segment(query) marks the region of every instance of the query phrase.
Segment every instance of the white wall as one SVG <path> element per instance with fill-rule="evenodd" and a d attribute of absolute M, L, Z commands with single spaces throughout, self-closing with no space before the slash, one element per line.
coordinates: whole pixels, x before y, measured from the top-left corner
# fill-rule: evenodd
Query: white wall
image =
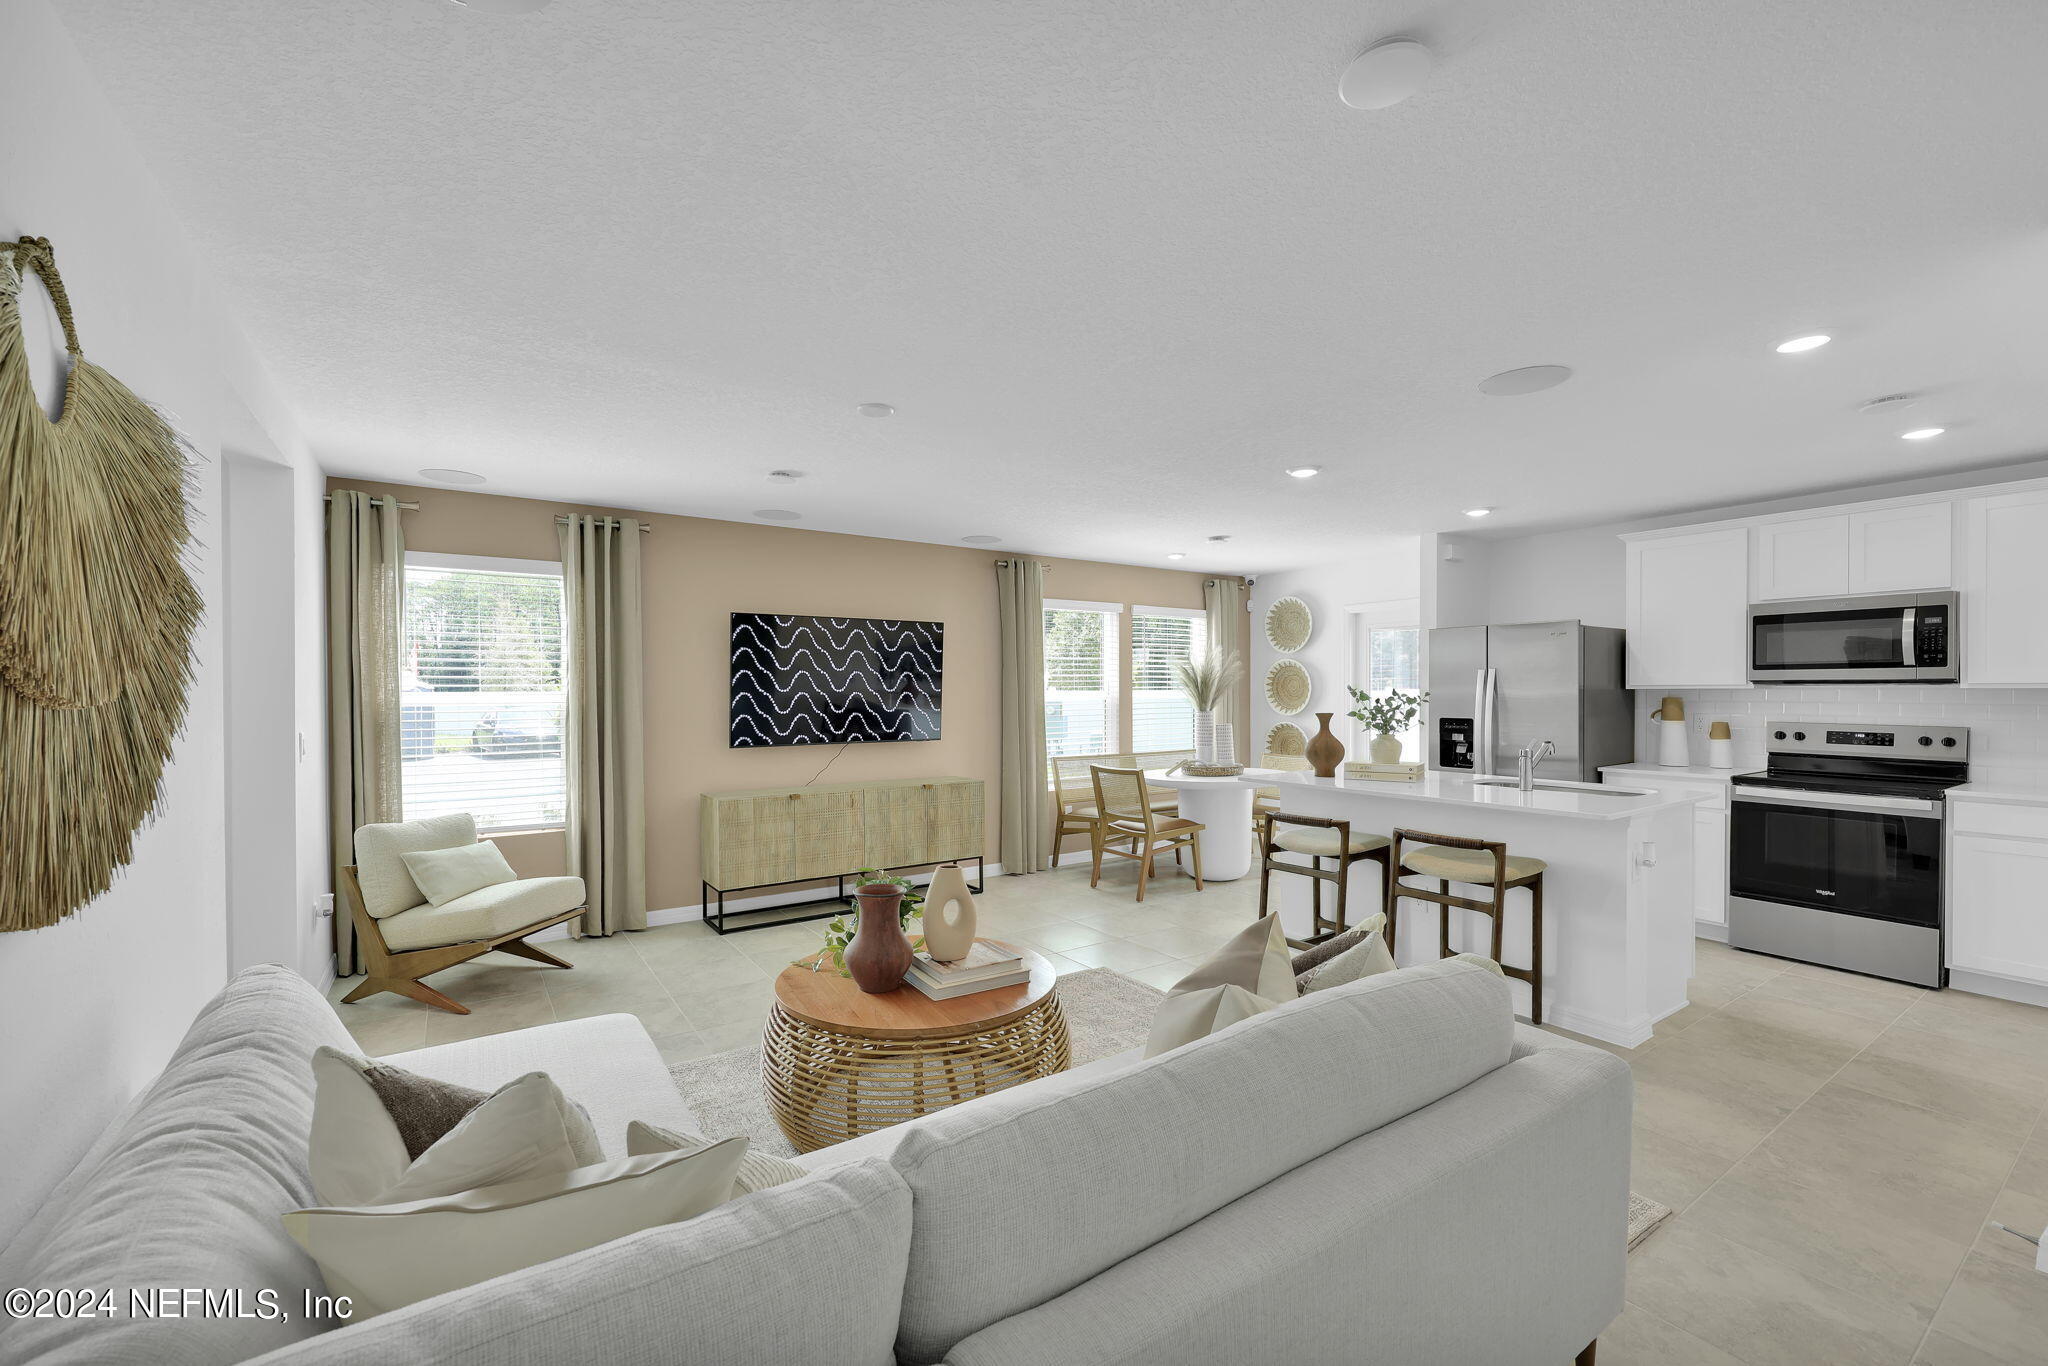
<path fill-rule="evenodd" d="M 1251 594 L 1249 670 L 1251 736 L 1239 738 L 1239 761 L 1256 762 L 1270 728 L 1284 721 L 1298 725 L 1310 736 L 1316 732 L 1315 712 L 1334 711 L 1333 730 L 1352 748 L 1352 738 L 1347 720 L 1351 644 L 1347 605 L 1421 599 L 1422 542 L 1415 537 L 1378 537 L 1363 544 L 1355 556 L 1333 563 L 1259 576 Z M 1311 701 L 1301 714 L 1284 718 L 1266 703 L 1266 672 L 1283 656 L 1265 640 L 1265 613 L 1274 601 L 1285 596 L 1299 597 L 1310 606 L 1315 625 L 1309 643 L 1292 656 L 1306 667 L 1312 683 Z"/>
<path fill-rule="evenodd" d="M 53 927 L 0 938 L 0 1242 L 6 1241 L 130 1096 L 151 1078 L 226 973 L 223 626 L 221 445 L 228 413 L 237 402 L 256 416 L 294 470 L 313 467 L 304 443 L 215 293 L 213 281 L 45 0 L 0 1 L 0 236 L 47 235 L 55 247 L 86 353 L 173 417 L 204 458 L 195 473 L 195 579 L 208 603 L 186 727 L 165 774 L 161 812 L 138 838 L 134 860 L 106 895 Z M 30 286 L 23 305 L 32 353 L 46 372 L 57 354 L 54 321 L 39 287 Z"/>

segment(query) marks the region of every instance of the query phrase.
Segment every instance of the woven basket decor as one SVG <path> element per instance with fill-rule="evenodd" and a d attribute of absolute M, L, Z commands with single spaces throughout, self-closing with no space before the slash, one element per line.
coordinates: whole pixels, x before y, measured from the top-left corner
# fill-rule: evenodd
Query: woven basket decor
<path fill-rule="evenodd" d="M 1298 726 L 1291 723 L 1279 723 L 1270 729 L 1266 738 L 1264 751 L 1269 754 L 1291 757 L 1305 754 L 1307 736 Z"/>
<path fill-rule="evenodd" d="M 1294 659 L 1283 659 L 1272 666 L 1266 678 L 1266 692 L 1269 704 L 1275 711 L 1283 715 L 1295 715 L 1303 711 L 1308 704 L 1312 691 L 1310 678 L 1304 666 Z"/>
<path fill-rule="evenodd" d="M 81 354 L 71 310 L 47 239 L 0 243 L 0 931 L 48 927 L 104 891 L 131 855 L 134 833 L 158 805 L 162 769 L 183 721 L 192 668 L 191 643 L 203 604 L 186 571 L 188 446 L 158 412 Z M 59 417 L 50 420 L 33 392 L 18 304 L 24 271 L 40 274 L 56 307 L 71 364 Z"/>
<path fill-rule="evenodd" d="M 1276 600 L 1268 609 L 1265 620 L 1265 628 L 1268 641 L 1277 650 L 1290 654 L 1302 648 L 1309 641 L 1313 628 L 1313 616 L 1307 604 L 1298 597 L 1288 596 Z"/>

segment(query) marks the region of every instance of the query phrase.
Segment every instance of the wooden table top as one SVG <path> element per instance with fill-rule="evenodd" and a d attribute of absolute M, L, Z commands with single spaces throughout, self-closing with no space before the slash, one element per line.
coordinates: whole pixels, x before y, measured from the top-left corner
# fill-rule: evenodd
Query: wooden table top
<path fill-rule="evenodd" d="M 818 1027 L 849 1036 L 894 1039 L 944 1038 L 979 1032 L 1010 1022 L 1040 1004 L 1054 989 L 1057 973 L 1050 963 L 1032 950 L 997 940 L 983 939 L 1018 954 L 1032 970 L 1029 982 L 936 1001 L 907 984 L 887 993 L 866 994 L 829 964 L 816 972 L 803 965 L 791 965 L 775 981 L 777 1002 L 784 1011 Z"/>

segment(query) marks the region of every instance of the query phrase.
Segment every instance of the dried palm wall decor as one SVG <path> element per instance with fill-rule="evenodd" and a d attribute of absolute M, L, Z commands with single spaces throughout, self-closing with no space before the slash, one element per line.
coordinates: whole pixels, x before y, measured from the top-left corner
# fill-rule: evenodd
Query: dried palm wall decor
<path fill-rule="evenodd" d="M 188 447 L 162 417 L 106 371 L 82 357 L 69 304 L 46 238 L 0 244 L 0 932 L 50 926 L 104 891 L 131 855 L 134 834 L 158 803 L 163 767 L 184 717 L 191 672 L 191 639 L 203 605 L 186 572 Z M 33 393 L 19 314 L 18 292 L 27 271 L 40 273 L 55 303 L 72 364 L 59 417 L 48 418 Z"/>

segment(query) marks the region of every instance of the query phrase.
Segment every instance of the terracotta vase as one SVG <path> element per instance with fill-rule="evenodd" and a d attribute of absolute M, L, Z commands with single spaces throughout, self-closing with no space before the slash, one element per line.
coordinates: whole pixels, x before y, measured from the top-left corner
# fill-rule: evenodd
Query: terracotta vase
<path fill-rule="evenodd" d="M 955 862 L 935 868 L 922 904 L 923 930 L 927 954 L 933 959 L 942 962 L 954 962 L 966 957 L 973 947 L 977 929 L 977 911 L 962 870 Z"/>
<path fill-rule="evenodd" d="M 894 884 L 879 883 L 862 886 L 855 891 L 859 906 L 856 933 L 844 952 L 844 965 L 855 984 L 865 993 L 880 994 L 901 988 L 913 958 L 912 945 L 901 929 L 900 906 L 904 890 Z"/>
<path fill-rule="evenodd" d="M 1310 762 L 1315 776 L 1327 778 L 1334 777 L 1346 754 L 1345 746 L 1329 729 L 1334 713 L 1316 713 L 1320 729 L 1307 743 L 1304 753 Z"/>
<path fill-rule="evenodd" d="M 1400 736 L 1383 733 L 1375 735 L 1368 744 L 1371 762 L 1382 765 L 1392 765 L 1401 761 L 1403 745 Z"/>

